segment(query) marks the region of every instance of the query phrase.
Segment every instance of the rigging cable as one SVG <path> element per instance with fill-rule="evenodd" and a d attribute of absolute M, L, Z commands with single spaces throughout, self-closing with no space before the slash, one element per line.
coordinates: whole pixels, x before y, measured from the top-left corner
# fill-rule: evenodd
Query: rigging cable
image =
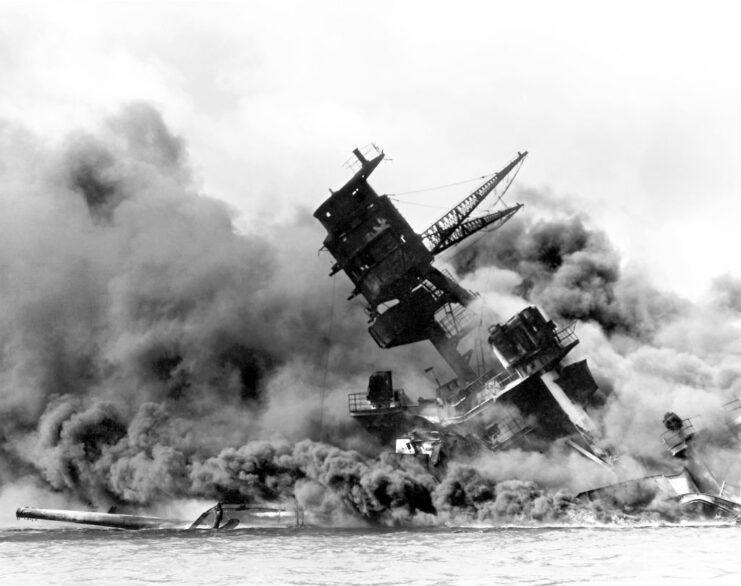
<path fill-rule="evenodd" d="M 500 203 L 519 172 L 522 166 L 522 160 L 516 167 L 511 175 L 508 180 L 504 188 L 501 193 L 493 204 L 485 209 L 491 210 L 499 203 Z"/>
<path fill-rule="evenodd" d="M 461 181 L 420 189 L 401 192 L 387 193 L 382 195 L 391 196 L 408 195 L 432 191 L 460 185 L 476 181 L 484 180 L 494 175 L 492 172 L 491 174 L 479 176 Z"/>
<path fill-rule="evenodd" d="M 479 362 L 479 369 L 483 372 L 485 364 L 483 339 L 481 335 L 484 326 L 483 321 L 485 306 L 479 295 L 480 302 L 479 315 L 479 321 L 476 345 L 479 352 L 476 357 Z M 458 247 L 453 254 L 448 255 L 444 262 L 450 263 L 459 253 L 465 250 L 482 238 L 488 233 L 497 230 L 500 226 L 496 226 L 489 229 L 483 229 L 480 236 L 463 247 Z M 522 165 L 520 163 L 517 167 L 494 204 L 487 209 L 491 210 L 502 200 L 514 180 Z M 488 270 L 485 281 L 484 290 L 488 290 L 489 283 L 491 278 L 491 270 Z"/>
<path fill-rule="evenodd" d="M 493 227 L 487 229 L 485 228 L 480 231 L 481 235 L 465 244 L 450 248 L 442 253 L 440 257 L 442 261 L 450 263 L 457 255 L 466 250 L 489 233 L 497 230 L 502 226 L 495 223 Z M 522 166 L 521 162 L 515 169 L 511 177 L 507 183 L 504 189 L 493 204 L 486 209 L 492 210 L 497 204 L 501 202 Z M 445 256 L 448 251 L 452 251 L 450 255 Z"/>
<path fill-rule="evenodd" d="M 320 427 L 319 442 L 323 441 L 324 437 L 324 407 L 328 374 L 329 362 L 332 345 L 332 340 L 335 304 L 336 282 L 336 273 L 332 279 L 332 288 L 330 314 L 329 324 L 327 336 L 327 347 L 326 351 L 322 386 L 321 390 L 320 409 Z"/>
<path fill-rule="evenodd" d="M 441 253 L 440 257 L 442 257 L 446 252 L 451 251 L 455 251 L 450 254 L 441 260 L 448 263 L 462 252 L 466 250 L 470 247 L 488 234 L 496 230 L 499 227 L 491 229 L 484 229 L 480 230 L 480 236 L 463 245 L 459 245 L 456 247 L 452 247 Z"/>
<path fill-rule="evenodd" d="M 449 206 L 434 205 L 408 201 L 400 199 L 394 196 L 389 196 L 389 199 L 402 204 L 407 205 L 411 205 L 421 207 L 431 208 L 438 209 L 448 209 Z"/>

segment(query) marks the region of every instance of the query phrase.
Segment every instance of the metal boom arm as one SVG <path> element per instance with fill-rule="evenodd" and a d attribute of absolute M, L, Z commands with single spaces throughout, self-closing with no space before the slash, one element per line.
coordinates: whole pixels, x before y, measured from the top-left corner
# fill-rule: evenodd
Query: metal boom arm
<path fill-rule="evenodd" d="M 460 230 L 466 220 L 476 208 L 507 176 L 510 172 L 518 166 L 527 155 L 527 151 L 520 154 L 505 167 L 499 171 L 421 234 L 422 238 L 427 242 L 428 249 L 434 254 L 441 252 L 474 232 L 483 228 L 486 224 L 472 231 L 468 231 L 464 236 L 460 237 Z M 507 209 L 511 211 L 502 222 L 516 212 L 519 207 Z M 501 218 L 491 219 L 491 223 Z"/>
<path fill-rule="evenodd" d="M 521 208 L 524 204 L 519 204 L 479 217 L 469 220 L 460 224 L 446 239 L 443 243 L 435 248 L 434 253 L 438 254 L 460 242 L 466 238 L 479 231 L 494 224 L 492 229 L 496 229 L 503 224 Z"/>

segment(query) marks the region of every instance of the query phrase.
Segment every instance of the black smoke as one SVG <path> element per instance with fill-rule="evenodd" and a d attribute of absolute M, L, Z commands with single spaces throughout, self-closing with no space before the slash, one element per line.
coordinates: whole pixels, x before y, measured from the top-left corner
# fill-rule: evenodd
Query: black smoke
<path fill-rule="evenodd" d="M 413 397 L 424 368 L 436 363 L 432 349 L 421 345 L 381 353 L 368 336 L 363 308 L 345 302 L 351 287 L 345 276 L 326 277 L 332 260 L 316 255 L 324 235 L 308 209 L 297 210 L 296 220 L 238 231 L 229 206 L 202 193 L 191 169 L 186 143 L 171 131 L 155 108 L 136 103 L 92 131 L 74 133 L 55 148 L 10 124 L 0 127 L 6 157 L 0 157 L 0 300 L 0 489 L 22 482 L 98 507 L 147 507 L 180 498 L 278 502 L 294 496 L 327 522 L 343 522 L 349 518 L 389 524 L 441 520 L 562 519 L 573 514 L 574 505 L 566 493 L 546 491 L 532 480 L 557 484 L 581 469 L 558 455 L 499 455 L 492 470 L 464 464 L 450 466 L 440 482 L 419 462 L 387 453 L 346 416 L 347 392 L 363 392 L 369 372 L 391 367 Z M 625 271 L 607 237 L 581 216 L 555 220 L 515 219 L 492 237 L 482 239 L 454 257 L 455 268 L 463 275 L 494 268 L 518 275 L 512 293 L 543 306 L 554 319 L 575 319 L 598 325 L 591 338 L 598 352 L 597 378 L 613 381 L 620 400 L 609 404 L 603 419 L 608 439 L 625 432 L 637 413 L 678 410 L 670 393 L 654 406 L 634 388 L 645 381 L 668 380 L 648 348 L 627 355 L 599 337 L 604 332 L 626 336 L 640 346 L 650 340 L 664 349 L 663 361 L 678 366 L 703 364 L 678 355 L 677 339 L 665 325 L 694 331 L 686 306 Z M 701 377 L 686 376 L 687 368 L 670 369 L 687 385 L 714 383 L 715 364 Z M 730 393 L 741 369 L 725 363 L 718 379 Z M 735 286 L 718 286 L 723 311 L 735 309 Z M 649 371 L 650 379 L 627 377 Z"/>
<path fill-rule="evenodd" d="M 324 234 L 307 209 L 298 210 L 295 220 L 238 232 L 229 206 L 204 194 L 194 179 L 185 143 L 170 130 L 157 110 L 146 104 L 133 104 L 95 129 L 72 133 L 55 148 L 10 123 L 0 128 L 15 164 L 0 167 L 3 209 L 0 254 L 0 345 L 0 488 L 24 481 L 98 507 L 146 506 L 178 498 L 277 500 L 292 495 L 298 482 L 315 501 L 318 489 L 336 495 L 336 509 L 380 521 L 388 510 L 429 513 L 434 510 L 427 485 L 394 461 L 365 459 L 380 447 L 346 416 L 346 393 L 364 391 L 368 373 L 382 366 L 417 379 L 434 355 L 430 347 L 381 355 L 366 332 L 366 316 L 359 304 L 345 304 L 351 285 L 344 277 L 327 278 L 331 259 L 317 255 Z"/>
<path fill-rule="evenodd" d="M 658 291 L 642 275 L 626 273 L 621 267 L 621 258 L 605 233 L 592 225 L 583 214 L 562 209 L 558 217 L 549 219 L 520 213 L 492 236 L 478 239 L 451 258 L 451 264 L 462 277 L 483 268 L 494 267 L 515 272 L 521 278 L 510 292 L 542 307 L 558 321 L 595 321 L 607 334 L 618 333 L 646 340 L 656 332 L 662 320 L 671 319 L 683 311 L 683 303 L 677 297 Z"/>

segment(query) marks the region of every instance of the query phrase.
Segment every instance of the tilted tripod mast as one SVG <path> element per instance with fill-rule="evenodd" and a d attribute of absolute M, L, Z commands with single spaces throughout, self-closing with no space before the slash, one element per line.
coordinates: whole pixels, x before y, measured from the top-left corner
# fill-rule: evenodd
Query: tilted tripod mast
<path fill-rule="evenodd" d="M 461 286 L 451 275 L 436 268 L 432 264 L 436 255 L 487 227 L 499 228 L 522 207 L 520 203 L 473 219 L 471 215 L 496 188 L 509 177 L 508 187 L 527 154 L 521 153 L 420 235 L 415 232 L 386 195 L 378 195 L 366 180 L 384 158 L 384 153 L 378 149 L 370 160 L 356 148 L 354 154 L 360 166 L 351 179 L 317 208 L 314 215 L 329 232 L 323 244 L 336 260 L 331 274 L 343 269 L 355 286 L 351 296 L 362 295 L 367 302 L 371 319 L 369 332 L 380 347 L 388 348 L 429 339 L 462 382 L 473 380 L 477 376 L 469 363 L 470 353 L 462 354 L 458 351 L 458 343 L 474 326 L 465 308 L 476 297 Z"/>

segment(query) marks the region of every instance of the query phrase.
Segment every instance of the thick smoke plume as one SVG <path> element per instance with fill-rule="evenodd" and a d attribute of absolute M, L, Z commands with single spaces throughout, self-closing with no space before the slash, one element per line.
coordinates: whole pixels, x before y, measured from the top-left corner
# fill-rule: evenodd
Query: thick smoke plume
<path fill-rule="evenodd" d="M 482 522 L 571 519 L 585 513 L 608 519 L 612 512 L 575 504 L 570 494 L 614 479 L 555 444 L 548 454 L 503 453 L 450 466 L 439 479 L 417 461 L 387 453 L 346 417 L 346 394 L 364 389 L 369 371 L 392 368 L 410 393 L 426 388 L 421 373 L 436 360 L 431 348 L 421 345 L 382 353 L 368 336 L 362 307 L 344 302 L 351 288 L 345 277 L 326 278 L 331 261 L 316 254 L 324 235 L 308 209 L 297 211 L 296 221 L 238 233 L 231 209 L 201 192 L 191 170 L 185 143 L 168 129 L 157 110 L 137 103 L 91 132 L 78 132 L 53 147 L 11 123 L 0 124 L 0 296 L 0 493 L 42 489 L 57 506 L 61 497 L 73 506 L 148 508 L 177 499 L 194 498 L 247 501 L 280 501 L 295 497 L 324 522 L 341 523 L 359 519 L 382 523 Z M 593 413 L 605 443 L 635 455 L 621 464 L 626 473 L 638 474 L 662 457 L 657 438 L 662 414 L 668 409 L 722 423 L 722 404 L 741 390 L 738 328 L 741 285 L 731 277 L 719 278 L 707 304 L 696 306 L 653 288 L 642 275 L 623 266 L 609 239 L 583 216 L 567 212 L 554 220 L 521 214 L 494 235 L 479 240 L 452 258 L 452 267 L 506 319 L 527 303 L 538 303 L 556 320 L 578 320 L 582 344 L 601 385 L 612 394 L 602 411 Z M 666 516 L 643 493 L 633 501 Z"/>
<path fill-rule="evenodd" d="M 297 221 L 248 234 L 237 234 L 229 207 L 200 193 L 191 173 L 184 142 L 169 131 L 158 112 L 145 104 L 134 104 L 93 132 L 78 132 L 53 149 L 12 123 L 0 126 L 2 221 L 0 273 L 2 355 L 0 359 L 0 483 L 9 484 L 26 475 L 91 503 L 148 503 L 161 498 L 196 494 L 211 497 L 225 495 L 204 477 L 212 458 L 224 448 L 275 435 L 293 441 L 307 437 L 373 448 L 372 438 L 360 436 L 344 419 L 345 390 L 362 387 L 377 355 L 364 327 L 364 314 L 358 304 L 336 310 L 331 303 L 333 283 L 326 276 L 330 260 L 317 256 L 323 234 L 305 209 Z M 386 364 L 402 372 L 409 369 L 411 352 L 386 358 Z M 349 285 L 337 279 L 336 299 L 347 298 Z M 252 496 L 270 498 L 270 491 Z"/>
<path fill-rule="evenodd" d="M 573 357 L 587 358 L 604 394 L 610 395 L 604 408 L 589 413 L 598 424 L 603 444 L 622 456 L 616 479 L 679 469 L 679 465 L 667 457 L 660 436 L 664 429 L 660 422 L 667 410 L 695 419 L 695 424 L 714 437 L 716 456 L 731 443 L 737 450 L 738 441 L 729 426 L 729 410 L 723 405 L 741 394 L 739 351 L 741 347 L 739 281 L 731 276 L 717 278 L 706 302 L 693 303 L 656 288 L 645 273 L 624 262 L 604 232 L 576 207 L 578 203 L 526 189 L 519 194 L 527 213 L 521 213 L 492 236 L 480 239 L 452 255 L 448 261 L 463 279 L 465 285 L 482 292 L 489 305 L 502 311 L 501 320 L 531 303 L 541 306 L 551 318 L 564 325 L 575 320 L 581 343 Z M 574 473 L 573 466 L 559 458 L 548 458 L 541 467 L 527 464 L 528 458 L 505 459 L 498 465 L 523 478 L 535 478 L 547 483 L 570 470 L 572 478 L 584 479 L 596 486 L 600 480 L 587 470 Z M 741 468 L 735 464 L 718 466 L 729 484 L 741 484 Z"/>
<path fill-rule="evenodd" d="M 557 320 L 596 321 L 607 334 L 620 333 L 643 339 L 654 333 L 662 320 L 671 319 L 683 310 L 683 303 L 678 298 L 658 291 L 645 283 L 645 276 L 622 270 L 619 255 L 604 232 L 588 225 L 588 219 L 573 211 L 561 217 L 545 219 L 521 213 L 497 232 L 495 237 L 482 239 L 459 252 L 452 260 L 453 267 L 462 277 L 484 267 L 495 267 L 513 272 L 517 275 L 517 283 L 511 292 L 540 306 Z"/>

